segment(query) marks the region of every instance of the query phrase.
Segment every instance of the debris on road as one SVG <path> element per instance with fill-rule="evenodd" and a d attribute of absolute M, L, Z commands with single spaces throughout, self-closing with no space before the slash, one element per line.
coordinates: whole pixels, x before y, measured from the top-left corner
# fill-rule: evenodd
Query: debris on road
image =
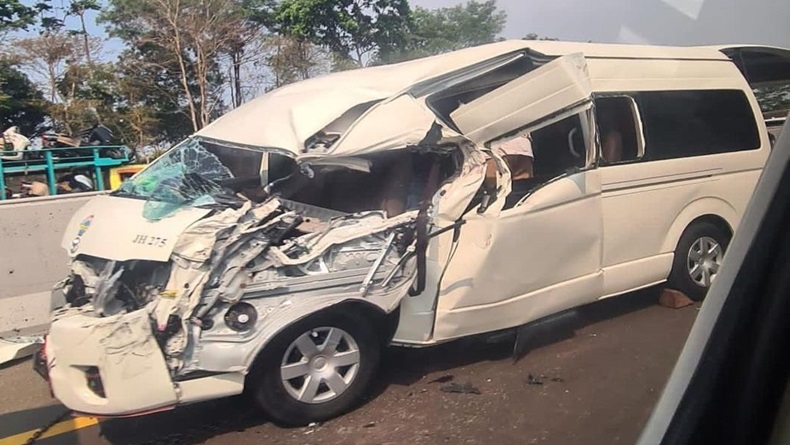
<path fill-rule="evenodd" d="M 430 381 L 427 383 L 446 383 L 452 381 L 454 378 L 454 376 L 450 374 L 446 374 Z"/>
<path fill-rule="evenodd" d="M 308 424 L 303 433 L 305 435 L 313 434 L 314 433 L 321 427 L 321 423 L 319 422 L 312 422 Z"/>
<path fill-rule="evenodd" d="M 443 386 L 439 389 L 443 392 L 450 393 L 475 394 L 480 395 L 481 391 L 470 383 L 465 383 L 461 384 L 455 383 L 451 383 Z"/>
<path fill-rule="evenodd" d="M 30 337 L 20 336 L 21 337 L 0 338 L 0 364 L 27 357 L 33 355 L 38 346 L 43 343 L 43 338 L 38 336 L 34 337 Z"/>
<path fill-rule="evenodd" d="M 371 428 L 376 426 L 376 424 L 375 422 L 371 422 L 364 425 L 363 424 L 363 428 Z"/>
<path fill-rule="evenodd" d="M 689 298 L 684 294 L 676 290 L 670 289 L 664 289 L 661 294 L 659 298 L 659 305 L 669 308 L 676 309 L 685 307 L 694 304 L 694 301 Z"/>
<path fill-rule="evenodd" d="M 527 384 L 532 385 L 543 385 L 543 381 L 538 378 L 534 377 L 531 373 L 529 375 L 528 373 Z"/>

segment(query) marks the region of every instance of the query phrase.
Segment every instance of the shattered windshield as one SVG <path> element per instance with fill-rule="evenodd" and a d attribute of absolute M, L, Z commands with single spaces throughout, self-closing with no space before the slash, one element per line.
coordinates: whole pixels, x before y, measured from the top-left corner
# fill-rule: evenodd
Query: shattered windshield
<path fill-rule="evenodd" d="M 193 207 L 216 204 L 231 204 L 238 199 L 234 197 L 233 185 L 238 182 L 261 184 L 260 168 L 263 152 L 227 146 L 196 138 L 190 138 L 169 151 L 148 168 L 123 183 L 115 194 L 121 196 L 146 199 L 143 216 L 150 220 L 158 220 L 171 215 L 180 208 L 187 206 Z"/>

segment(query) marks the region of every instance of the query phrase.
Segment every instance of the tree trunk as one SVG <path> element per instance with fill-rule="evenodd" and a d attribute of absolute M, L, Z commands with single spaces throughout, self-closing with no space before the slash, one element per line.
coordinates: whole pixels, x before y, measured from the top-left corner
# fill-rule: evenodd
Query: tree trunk
<path fill-rule="evenodd" d="M 242 96 L 241 71 L 241 61 L 243 54 L 243 50 L 235 51 L 232 56 L 233 60 L 233 70 L 234 94 L 234 107 L 237 107 L 241 105 L 243 100 Z"/>
<path fill-rule="evenodd" d="M 90 52 L 89 41 L 88 35 L 85 23 L 84 17 L 85 11 L 81 11 L 79 15 L 80 20 L 82 29 L 83 42 L 84 46 L 84 50 L 87 64 L 89 68 L 89 78 L 93 81 L 94 75 L 94 69 Z"/>
<path fill-rule="evenodd" d="M 194 98 L 190 89 L 187 74 L 187 69 L 183 50 L 182 40 L 179 28 L 180 24 L 177 19 L 181 9 L 180 1 L 175 1 L 174 10 L 168 11 L 168 19 L 174 31 L 174 52 L 176 56 L 179 67 L 180 80 L 189 106 L 190 116 L 193 125 L 193 129 L 196 133 L 200 128 Z"/>
<path fill-rule="evenodd" d="M 199 110 L 200 120 L 200 129 L 208 124 L 209 117 L 208 104 L 208 71 L 206 55 L 202 47 L 199 42 L 194 42 L 196 55 L 197 75 L 197 80 L 200 98 Z"/>

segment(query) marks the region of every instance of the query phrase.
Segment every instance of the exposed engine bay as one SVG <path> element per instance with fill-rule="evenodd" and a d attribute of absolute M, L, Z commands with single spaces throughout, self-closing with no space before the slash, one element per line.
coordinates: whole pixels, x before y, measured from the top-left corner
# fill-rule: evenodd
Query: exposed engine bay
<path fill-rule="evenodd" d="M 159 227 L 184 217 L 183 213 L 200 211 L 172 232 L 177 239 L 168 236 L 134 235 L 132 242 L 135 248 L 160 249 L 156 256 L 147 256 L 136 251 L 119 258 L 120 246 L 111 250 L 91 244 L 90 235 L 101 237 L 101 221 L 88 210 L 71 245 L 73 257 L 70 276 L 59 285 L 67 304 L 53 313 L 53 321 L 78 313 L 117 324 L 128 314 L 147 311 L 152 333 L 164 354 L 173 377 L 198 371 L 223 371 L 245 369 L 253 358 L 254 351 L 287 323 L 327 306 L 356 299 L 386 314 L 395 310 L 414 282 L 417 258 L 419 224 L 426 228 L 433 195 L 459 164 L 457 155 L 408 152 L 374 158 L 363 171 L 340 168 L 318 168 L 308 172 L 289 165 L 278 172 L 270 170 L 270 185 L 251 191 L 247 184 L 237 188 L 226 185 L 242 175 L 245 165 L 226 167 L 222 160 L 227 157 L 218 145 L 187 146 L 201 158 L 181 158 L 180 164 L 165 160 L 156 188 L 142 189 L 147 177 L 111 198 L 113 206 L 126 205 L 129 210 L 117 210 L 119 214 L 137 213 L 144 217 L 137 225 Z M 212 352 L 212 347 L 249 341 L 249 350 Z M 144 189 L 146 200 L 134 195 Z M 120 348 L 126 355 L 134 350 L 130 349 Z"/>

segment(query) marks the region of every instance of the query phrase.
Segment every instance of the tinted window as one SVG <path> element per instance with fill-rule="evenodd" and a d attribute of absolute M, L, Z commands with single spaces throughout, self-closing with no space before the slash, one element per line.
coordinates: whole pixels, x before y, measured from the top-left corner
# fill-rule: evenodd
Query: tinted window
<path fill-rule="evenodd" d="M 586 150 L 580 115 L 574 115 L 535 131 L 531 134 L 534 157 L 534 169 L 535 177 L 545 181 L 556 177 L 575 167 L 584 168 L 586 161 Z"/>
<path fill-rule="evenodd" d="M 747 99 L 742 91 L 734 90 L 711 90 L 701 91 L 644 92 L 639 95 L 646 140 L 646 158 L 654 160 L 687 157 L 760 148 L 760 142 L 754 115 Z"/>
<path fill-rule="evenodd" d="M 632 98 L 623 96 L 603 97 L 595 99 L 596 116 L 598 125 L 601 144 L 601 159 L 607 164 L 631 161 L 639 158 L 639 149 L 637 120 L 634 114 Z"/>

